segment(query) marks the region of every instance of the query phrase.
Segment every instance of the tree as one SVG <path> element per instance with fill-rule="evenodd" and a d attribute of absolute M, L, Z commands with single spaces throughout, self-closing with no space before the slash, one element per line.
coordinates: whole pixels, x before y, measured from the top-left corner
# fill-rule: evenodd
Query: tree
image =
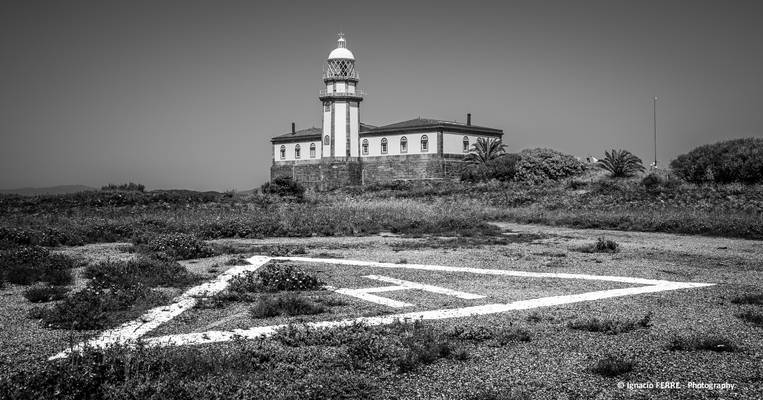
<path fill-rule="evenodd" d="M 614 178 L 634 176 L 637 173 L 645 170 L 641 159 L 626 150 L 616 150 L 612 149 L 611 151 L 606 151 L 604 158 L 598 161 L 598 165 L 602 168 L 610 172 L 610 176 Z"/>
<path fill-rule="evenodd" d="M 493 138 L 489 139 L 480 137 L 470 150 L 469 154 L 465 156 L 464 161 L 471 165 L 485 165 L 490 161 L 504 155 L 506 145 L 503 144 L 501 139 L 495 139 Z"/>

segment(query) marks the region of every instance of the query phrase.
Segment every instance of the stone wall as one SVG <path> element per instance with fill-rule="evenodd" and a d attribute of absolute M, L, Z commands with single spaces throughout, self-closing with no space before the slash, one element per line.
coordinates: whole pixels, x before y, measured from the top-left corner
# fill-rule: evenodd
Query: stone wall
<path fill-rule="evenodd" d="M 271 180 L 280 176 L 288 176 L 303 184 L 316 190 L 329 190 L 340 187 L 347 186 L 366 185 L 401 180 L 428 180 L 459 179 L 462 166 L 462 157 L 444 156 L 433 154 L 423 154 L 421 155 L 410 155 L 352 158 L 336 158 L 332 160 L 323 159 L 319 161 L 275 162 L 271 168 Z"/>

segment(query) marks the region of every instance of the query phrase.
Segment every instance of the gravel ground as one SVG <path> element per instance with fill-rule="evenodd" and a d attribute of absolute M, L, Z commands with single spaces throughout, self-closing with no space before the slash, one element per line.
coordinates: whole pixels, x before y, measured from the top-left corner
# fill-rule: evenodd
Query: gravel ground
<path fill-rule="evenodd" d="M 454 325 L 519 326 L 529 330 L 533 340 L 500 347 L 464 343 L 471 356 L 465 361 L 442 359 L 414 373 L 379 376 L 377 383 L 384 388 L 382 398 L 454 399 L 493 390 L 517 398 L 581 399 L 598 398 L 692 398 L 763 399 L 763 329 L 742 321 L 734 315 L 745 310 L 763 313 L 763 306 L 731 304 L 734 296 L 763 292 L 763 242 L 746 240 L 650 233 L 574 229 L 500 223 L 509 238 L 517 234 L 538 234 L 537 238 L 496 245 L 481 245 L 477 239 L 463 238 L 456 247 L 449 239 L 403 238 L 392 235 L 357 237 L 276 238 L 260 240 L 219 240 L 214 242 L 242 247 L 269 244 L 305 246 L 309 257 L 327 253 L 337 258 L 545 272 L 559 272 L 625 276 L 667 280 L 717 283 L 712 287 L 662 292 L 478 317 L 430 322 L 434 326 L 448 328 Z M 75 340 L 68 332 L 47 330 L 25 316 L 31 306 L 21 295 L 23 288 L 12 286 L 0 290 L 2 321 L 0 328 L 0 362 L 3 368 L 18 362 L 38 362 Z M 505 301 L 622 286 L 610 283 L 508 278 L 484 280 L 406 270 L 385 270 L 372 273 L 445 286 Z M 592 318 L 638 319 L 651 312 L 653 326 L 617 335 L 573 330 L 566 326 L 570 320 Z M 722 336 L 740 348 L 738 352 L 668 351 L 665 346 L 675 335 Z M 240 304 L 190 324 L 180 317 L 173 328 L 190 330 L 225 329 L 252 321 Z M 588 367 L 606 355 L 616 355 L 635 362 L 633 370 L 618 377 L 605 377 L 586 371 Z M 63 249 L 92 262 L 107 258 L 131 257 L 119 251 L 120 243 Z M 343 269 L 341 274 L 329 276 L 333 283 L 354 287 L 385 286 L 385 282 L 359 281 L 370 271 Z M 212 276 L 229 268 L 223 265 L 229 256 L 183 262 L 191 270 Z M 450 299 L 434 296 L 416 296 L 419 292 L 389 293 L 381 295 L 434 307 L 453 304 Z M 622 251 L 613 254 L 583 253 L 576 250 L 600 237 L 617 241 Z M 618 383 L 681 382 L 681 389 L 619 389 Z M 735 384 L 733 390 L 687 389 L 687 382 Z M 357 306 L 354 299 L 346 299 L 351 306 L 336 313 L 364 312 L 377 306 Z"/>

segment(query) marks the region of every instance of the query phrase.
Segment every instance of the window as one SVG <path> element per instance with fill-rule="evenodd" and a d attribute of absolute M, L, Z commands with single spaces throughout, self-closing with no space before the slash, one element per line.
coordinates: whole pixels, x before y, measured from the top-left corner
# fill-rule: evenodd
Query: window
<path fill-rule="evenodd" d="M 464 153 L 469 152 L 470 143 L 469 142 L 469 138 L 466 136 L 464 136 L 463 141 L 463 151 Z"/>
<path fill-rule="evenodd" d="M 285 145 L 281 145 L 280 150 L 280 159 L 285 159 L 286 157 L 286 147 Z"/>
<path fill-rule="evenodd" d="M 381 141 L 381 153 L 383 154 L 387 154 L 387 145 L 388 143 L 386 138 L 382 138 Z"/>
<path fill-rule="evenodd" d="M 324 145 L 330 145 L 330 137 L 329 135 L 325 135 L 323 141 Z"/>
<path fill-rule="evenodd" d="M 362 154 L 364 155 L 368 155 L 369 153 L 369 143 L 367 139 L 363 139 L 362 144 Z"/>
<path fill-rule="evenodd" d="M 301 148 L 299 144 L 295 145 L 295 158 L 298 159 L 300 158 L 301 150 Z"/>
<path fill-rule="evenodd" d="M 428 152 L 428 138 L 426 135 L 422 135 L 421 140 L 421 152 L 423 153 Z"/>
<path fill-rule="evenodd" d="M 407 153 L 407 139 L 404 135 L 400 140 L 400 152 L 403 153 Z"/>
<path fill-rule="evenodd" d="M 310 158 L 315 158 L 316 156 L 316 147 L 315 143 L 311 143 L 310 146 Z"/>

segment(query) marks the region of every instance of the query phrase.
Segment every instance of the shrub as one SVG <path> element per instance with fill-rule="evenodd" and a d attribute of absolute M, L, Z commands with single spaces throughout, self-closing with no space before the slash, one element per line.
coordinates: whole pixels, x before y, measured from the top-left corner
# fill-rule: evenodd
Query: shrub
<path fill-rule="evenodd" d="M 537 148 L 525 150 L 519 153 L 519 160 L 516 165 L 516 169 L 515 180 L 533 184 L 543 183 L 549 181 L 556 181 L 581 174 L 584 170 L 583 162 L 578 161 L 575 157 L 550 149 Z"/>
<path fill-rule="evenodd" d="M 83 273 L 85 277 L 93 280 L 95 285 L 106 286 L 114 285 L 131 286 L 139 284 L 151 287 L 163 286 L 184 287 L 197 283 L 203 280 L 201 276 L 191 273 L 184 267 L 176 262 L 159 260 L 144 256 L 140 256 L 136 259 L 116 262 L 109 261 L 88 266 Z"/>
<path fill-rule="evenodd" d="M 37 303 L 54 301 L 64 299 L 69 290 L 68 288 L 60 286 L 40 285 L 35 285 L 26 289 L 23 294 L 25 298 L 31 302 Z"/>
<path fill-rule="evenodd" d="M 291 291 L 318 290 L 322 288 L 324 284 L 314 275 L 303 271 L 296 265 L 288 263 L 271 263 L 256 271 L 256 277 L 260 290 L 271 292 L 280 291 Z M 230 288 L 235 291 L 236 286 L 232 280 Z"/>
<path fill-rule="evenodd" d="M 266 183 L 261 186 L 262 193 L 276 195 L 282 197 L 292 197 L 302 201 L 306 188 L 296 181 L 295 181 L 290 177 L 278 177 L 269 182 Z"/>
<path fill-rule="evenodd" d="M 88 285 L 83 289 L 69 296 L 49 309 L 40 310 L 38 315 L 29 315 L 39 317 L 46 326 L 58 329 L 89 330 L 110 328 L 138 316 L 148 309 L 166 303 L 169 299 L 164 295 L 141 285 L 104 287 Z"/>
<path fill-rule="evenodd" d="M 605 157 L 598 161 L 598 165 L 609 172 L 611 177 L 616 178 L 630 177 L 645 170 L 641 159 L 626 150 L 613 150 L 605 152 Z"/>
<path fill-rule="evenodd" d="M 210 257 L 215 254 L 213 248 L 203 241 L 192 235 L 177 233 L 171 234 L 150 234 L 134 237 L 133 242 L 139 252 L 148 253 L 157 253 L 160 257 L 163 255 L 172 260 L 181 260 Z"/>
<path fill-rule="evenodd" d="M 516 166 L 520 158 L 518 154 L 506 154 L 488 161 L 484 164 L 474 164 L 466 166 L 461 173 L 461 181 L 472 182 L 488 181 L 494 179 L 501 181 L 509 181 L 513 180 L 516 174 Z"/>
<path fill-rule="evenodd" d="M 702 350 L 718 352 L 733 352 L 738 350 L 737 346 L 733 344 L 730 340 L 723 337 L 714 336 L 702 337 L 696 335 L 694 336 L 676 336 L 671 339 L 667 346 L 667 349 L 673 351 L 695 351 Z"/>
<path fill-rule="evenodd" d="M 626 320 L 606 319 L 600 320 L 596 318 L 581 320 L 570 321 L 567 326 L 571 329 L 576 330 L 582 330 L 592 332 L 600 332 L 612 335 L 629 332 L 638 329 L 648 329 L 651 325 L 651 313 L 645 314 L 645 316 L 638 320 Z"/>
<path fill-rule="evenodd" d="M 145 186 L 141 184 L 138 184 L 131 182 L 130 183 L 117 185 L 113 184 L 109 184 L 101 188 L 102 191 L 131 191 L 144 192 Z"/>
<path fill-rule="evenodd" d="M 597 242 L 583 246 L 577 249 L 579 251 L 585 253 L 615 253 L 619 252 L 619 244 L 612 240 L 602 238 L 598 238 Z"/>
<path fill-rule="evenodd" d="M 725 183 L 738 182 L 748 184 L 763 183 L 763 138 L 745 138 L 720 142 L 713 144 L 700 146 L 685 154 L 679 156 L 670 163 L 671 167 L 676 174 L 687 181 L 694 183 L 702 183 L 706 182 Z"/>
<path fill-rule="evenodd" d="M 631 372 L 635 364 L 632 361 L 626 360 L 616 356 L 608 356 L 597 361 L 595 364 L 588 368 L 588 371 L 607 377 L 612 377 Z"/>
<path fill-rule="evenodd" d="M 280 294 L 282 295 L 267 296 L 261 297 L 257 302 L 250 310 L 250 315 L 254 318 L 268 318 L 283 315 L 287 316 L 310 315 L 318 314 L 326 312 L 326 308 L 307 299 L 293 294 Z"/>
<path fill-rule="evenodd" d="M 67 256 L 58 254 L 51 254 L 47 249 L 37 246 L 23 246 L 0 252 L 0 277 L 5 281 L 16 284 L 27 285 L 37 282 L 46 282 L 53 286 L 67 285 L 73 281 L 71 270 L 79 264 L 73 259 Z"/>

